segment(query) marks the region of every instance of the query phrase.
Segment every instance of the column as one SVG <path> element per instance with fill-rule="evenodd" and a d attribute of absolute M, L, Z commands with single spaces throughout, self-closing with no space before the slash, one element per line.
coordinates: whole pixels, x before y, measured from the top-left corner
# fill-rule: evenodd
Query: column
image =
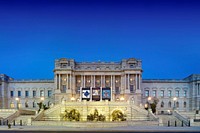
<path fill-rule="evenodd" d="M 55 88 L 58 89 L 58 78 L 56 73 L 55 78 Z"/>
<path fill-rule="evenodd" d="M 102 74 L 101 76 L 101 87 L 103 87 Z"/>
<path fill-rule="evenodd" d="M 114 74 L 113 76 L 113 88 L 111 89 L 115 90 L 116 86 L 115 88 L 116 79 Z"/>
<path fill-rule="evenodd" d="M 123 76 L 121 74 L 121 84 L 120 93 L 122 93 L 122 89 L 124 84 L 123 81 Z"/>
<path fill-rule="evenodd" d="M 137 84 L 137 73 L 135 76 L 136 88 L 135 87 L 136 91 L 138 89 Z"/>
<path fill-rule="evenodd" d="M 81 87 L 85 86 L 83 84 L 83 75 L 81 75 Z"/>
<path fill-rule="evenodd" d="M 85 89 L 85 74 L 84 76 L 83 85 Z"/>
<path fill-rule="evenodd" d="M 124 84 L 125 87 L 125 91 L 127 89 L 126 84 L 126 73 L 125 76 L 125 81 L 124 79 L 125 82 L 125 86 Z"/>
<path fill-rule="evenodd" d="M 130 74 L 128 74 L 128 90 L 130 90 Z"/>
<path fill-rule="evenodd" d="M 94 76 L 94 89 L 95 87 L 95 74 Z"/>
<path fill-rule="evenodd" d="M 90 83 L 90 87 L 92 87 L 92 76 L 91 74 Z"/>
<path fill-rule="evenodd" d="M 111 74 L 111 88 L 112 90 L 113 82 L 112 79 L 113 81 L 113 76 Z"/>
<path fill-rule="evenodd" d="M 139 84 L 138 82 L 139 86 L 138 84 L 138 89 L 140 89 L 140 79 L 141 81 L 140 77 L 141 78 L 139 73 Z"/>
<path fill-rule="evenodd" d="M 59 74 L 59 90 L 60 90 L 61 78 L 61 74 Z"/>
<path fill-rule="evenodd" d="M 72 74 L 70 74 L 70 89 L 72 89 L 71 86 L 71 81 L 72 83 L 71 77 L 72 79 Z"/>
<path fill-rule="evenodd" d="M 69 84 L 68 75 L 67 73 L 67 77 L 66 82 L 67 80 L 66 90 L 68 90 L 69 89 L 68 82 Z"/>

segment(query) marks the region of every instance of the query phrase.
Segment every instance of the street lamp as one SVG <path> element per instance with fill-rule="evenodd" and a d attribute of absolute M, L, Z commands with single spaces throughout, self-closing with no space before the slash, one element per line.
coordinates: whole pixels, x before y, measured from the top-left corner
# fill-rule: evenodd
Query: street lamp
<path fill-rule="evenodd" d="M 41 109 L 43 109 L 43 105 L 44 97 L 42 97 L 40 98 L 41 102 Z"/>
<path fill-rule="evenodd" d="M 176 108 L 176 103 L 177 97 L 175 97 L 173 98 L 174 104 L 174 111 Z"/>
<path fill-rule="evenodd" d="M 15 100 L 17 101 L 17 109 L 19 109 L 19 100 L 18 96 Z"/>
<path fill-rule="evenodd" d="M 148 97 L 148 110 L 150 110 L 150 102 L 152 98 L 150 97 Z"/>

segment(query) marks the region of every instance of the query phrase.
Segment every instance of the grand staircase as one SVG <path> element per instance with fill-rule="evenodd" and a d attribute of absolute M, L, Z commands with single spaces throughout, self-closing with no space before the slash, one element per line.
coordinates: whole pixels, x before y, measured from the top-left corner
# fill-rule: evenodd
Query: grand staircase
<path fill-rule="evenodd" d="M 3 118 L 4 119 L 15 113 L 17 110 L 15 109 L 0 109 L 0 118 Z"/>

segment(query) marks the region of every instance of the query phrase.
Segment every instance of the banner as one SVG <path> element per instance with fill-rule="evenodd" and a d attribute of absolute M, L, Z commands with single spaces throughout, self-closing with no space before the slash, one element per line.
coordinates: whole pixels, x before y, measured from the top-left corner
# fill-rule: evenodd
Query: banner
<path fill-rule="evenodd" d="M 111 98 L 111 89 L 109 88 L 102 88 L 102 100 L 109 100 L 110 102 Z"/>
<path fill-rule="evenodd" d="M 99 101 L 100 101 L 100 88 L 92 88 L 92 100 Z"/>
<path fill-rule="evenodd" d="M 82 88 L 82 100 L 86 100 L 89 101 L 90 99 L 90 88 Z"/>

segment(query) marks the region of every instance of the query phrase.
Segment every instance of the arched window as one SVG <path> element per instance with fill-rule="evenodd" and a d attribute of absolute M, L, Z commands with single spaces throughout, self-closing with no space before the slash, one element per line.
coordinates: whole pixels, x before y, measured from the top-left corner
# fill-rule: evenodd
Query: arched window
<path fill-rule="evenodd" d="M 179 106 L 179 102 L 177 100 L 176 105 L 177 109 Z"/>
<path fill-rule="evenodd" d="M 28 101 L 25 102 L 25 107 L 28 108 Z"/>
<path fill-rule="evenodd" d="M 36 106 L 36 102 L 34 100 L 33 104 L 33 108 L 37 107 Z"/>
<path fill-rule="evenodd" d="M 184 103 L 184 108 L 186 108 L 186 104 L 187 105 L 185 101 Z"/>
<path fill-rule="evenodd" d="M 171 107 L 171 101 L 169 101 L 168 106 L 170 109 Z"/>
<path fill-rule="evenodd" d="M 164 106 L 164 102 L 162 100 L 161 104 L 161 108 L 165 107 Z"/>

